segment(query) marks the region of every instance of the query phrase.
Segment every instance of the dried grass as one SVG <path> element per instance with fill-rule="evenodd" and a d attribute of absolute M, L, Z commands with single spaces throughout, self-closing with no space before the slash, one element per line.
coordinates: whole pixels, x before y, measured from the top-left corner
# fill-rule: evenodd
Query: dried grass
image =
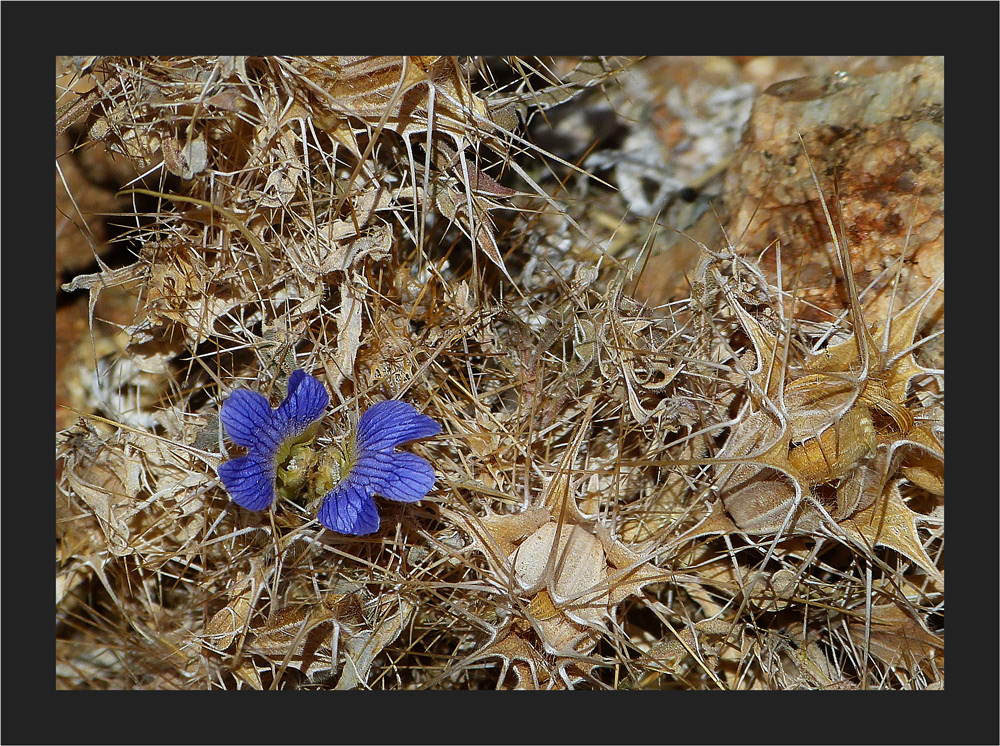
<path fill-rule="evenodd" d="M 560 102 L 578 112 L 621 100 L 624 61 L 284 58 L 68 59 L 70 85 L 93 84 L 82 105 L 67 93 L 61 127 L 76 118 L 88 124 L 82 147 L 106 147 L 133 163 L 138 177 L 128 185 L 134 263 L 75 278 L 65 289 L 89 291 L 92 313 L 102 291 L 122 286 L 136 294 L 135 317 L 114 335 L 92 320 L 92 357 L 83 373 L 87 413 L 57 436 L 57 687 L 110 689 L 452 688 L 920 689 L 943 682 L 943 371 L 917 367 L 924 307 L 939 285 L 884 318 L 866 318 L 865 287 L 851 293 L 841 316 L 800 323 L 802 288 L 784 284 L 729 245 L 703 246 L 688 294 L 653 309 L 633 297 L 648 253 L 633 222 L 614 217 L 618 197 L 570 161 L 539 149 L 521 134 L 517 116 L 548 116 Z M 333 397 L 319 442 L 341 438 L 352 416 L 383 397 L 408 399 L 443 424 L 442 436 L 415 446 L 437 469 L 437 487 L 418 505 L 381 504 L 383 530 L 360 540 L 323 531 L 307 495 L 255 514 L 233 506 L 214 472 L 224 455 L 218 406 L 235 387 L 253 388 L 279 400 L 283 380 L 297 367 L 324 380 Z M 888 277 L 902 289 L 908 268 L 900 263 Z M 853 279 L 846 247 L 837 256 Z"/>

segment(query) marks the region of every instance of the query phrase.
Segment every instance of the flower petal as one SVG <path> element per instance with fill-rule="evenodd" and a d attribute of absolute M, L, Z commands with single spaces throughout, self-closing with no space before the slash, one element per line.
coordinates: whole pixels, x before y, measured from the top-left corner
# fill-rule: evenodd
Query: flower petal
<path fill-rule="evenodd" d="M 413 453 L 407 452 L 395 452 L 391 454 L 379 454 L 380 458 L 390 457 L 392 466 L 385 472 L 382 482 L 375 489 L 375 493 L 392 500 L 404 502 L 415 502 L 423 499 L 433 486 L 435 481 L 434 469 L 425 459 Z M 359 467 L 372 457 L 368 456 L 359 460 L 352 471 L 352 476 Z M 380 472 L 385 469 L 380 466 Z"/>
<path fill-rule="evenodd" d="M 282 440 L 300 435 L 315 421 L 322 417 L 329 403 L 329 395 L 324 385 L 317 379 L 300 370 L 295 370 L 290 377 L 288 387 L 288 395 L 274 412 L 273 420 Z"/>
<path fill-rule="evenodd" d="M 266 398 L 258 393 L 237 388 L 222 404 L 220 418 L 230 439 L 239 446 L 261 450 L 276 451 L 278 446 L 277 434 L 272 427 L 272 411 Z"/>
<path fill-rule="evenodd" d="M 366 454 L 362 455 L 356 463 L 352 465 L 348 474 L 345 478 L 349 478 L 355 486 L 365 489 L 369 494 L 380 491 L 390 477 L 394 464 L 392 458 L 396 452 L 371 451 Z"/>
<path fill-rule="evenodd" d="M 331 530 L 339 533 L 351 535 L 366 535 L 378 530 L 380 522 L 376 506 L 369 492 L 363 487 L 353 484 L 350 479 L 346 479 L 325 495 L 318 516 L 322 525 Z"/>
<path fill-rule="evenodd" d="M 266 509 L 274 499 L 275 468 L 271 459 L 252 452 L 246 456 L 226 461 L 219 465 L 218 474 L 234 502 L 244 508 L 257 511 Z"/>
<path fill-rule="evenodd" d="M 440 434 L 441 429 L 438 423 L 430 417 L 419 413 L 410 403 L 397 400 L 388 400 L 372 405 L 360 418 L 357 429 L 357 444 L 359 453 L 363 454 L 367 451 L 391 452 L 394 447 L 403 443 Z"/>

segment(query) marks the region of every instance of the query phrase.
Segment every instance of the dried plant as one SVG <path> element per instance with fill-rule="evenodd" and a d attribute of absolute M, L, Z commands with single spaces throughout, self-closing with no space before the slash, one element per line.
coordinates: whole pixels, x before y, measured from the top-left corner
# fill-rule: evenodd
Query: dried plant
<path fill-rule="evenodd" d="M 523 125 L 576 108 L 623 103 L 645 73 L 637 61 L 595 58 L 107 58 L 65 59 L 67 93 L 60 102 L 56 133 L 78 132 L 79 150 L 100 147 L 123 158 L 136 175 L 123 189 L 131 225 L 122 236 L 134 257 L 73 278 L 63 290 L 88 292 L 89 360 L 81 359 L 78 421 L 57 434 L 57 685 L 62 688 L 284 689 L 677 688 L 923 688 L 943 681 L 943 370 L 920 362 L 920 348 L 940 339 L 925 323 L 943 288 L 943 275 L 913 295 L 902 258 L 883 273 L 893 299 L 880 317 L 857 280 L 835 193 L 814 177 L 826 231 L 813 250 L 834 256 L 845 290 L 841 314 L 806 319 L 806 288 L 728 242 L 701 245 L 687 294 L 653 309 L 635 297 L 653 241 L 649 204 L 619 220 L 617 197 L 581 166 L 585 153 L 537 146 Z M 296 369 L 320 379 L 332 397 L 314 435 L 318 447 L 341 446 L 360 413 L 384 398 L 407 400 L 441 424 L 442 434 L 413 446 L 436 470 L 435 488 L 420 503 L 379 502 L 381 528 L 361 538 L 337 534 L 318 524 L 315 494 L 283 488 L 269 511 L 249 512 L 232 502 L 216 472 L 233 447 L 219 419 L 220 405 L 235 389 L 252 389 L 277 403 Z M 133 317 L 115 329 L 100 320 L 101 293 L 130 292 Z M 622 151 L 587 161 L 632 178 Z M 717 96 L 710 136 L 721 142 L 720 112 L 746 112 Z"/>

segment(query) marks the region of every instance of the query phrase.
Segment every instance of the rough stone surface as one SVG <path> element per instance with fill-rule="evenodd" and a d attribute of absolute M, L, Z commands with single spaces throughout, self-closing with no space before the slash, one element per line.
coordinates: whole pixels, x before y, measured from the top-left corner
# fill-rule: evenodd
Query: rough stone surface
<path fill-rule="evenodd" d="M 860 78 L 844 75 L 807 78 L 772 85 L 755 103 L 741 152 L 726 177 L 727 235 L 741 253 L 755 255 L 779 241 L 785 288 L 798 284 L 798 296 L 817 307 L 800 309 L 804 318 L 826 319 L 844 310 L 846 295 L 827 227 L 799 135 L 817 173 L 835 221 L 842 215 L 855 273 L 861 290 L 875 284 L 862 298 L 870 321 L 884 320 L 900 256 L 905 262 L 893 307 L 897 310 L 924 291 L 943 272 L 944 218 L 944 61 L 930 56 L 896 71 Z M 927 309 L 928 329 L 943 326 L 943 290 Z M 774 276 L 776 254 L 773 249 L 766 252 L 762 264 Z M 839 185 L 840 199 L 834 199 L 834 184 Z"/>

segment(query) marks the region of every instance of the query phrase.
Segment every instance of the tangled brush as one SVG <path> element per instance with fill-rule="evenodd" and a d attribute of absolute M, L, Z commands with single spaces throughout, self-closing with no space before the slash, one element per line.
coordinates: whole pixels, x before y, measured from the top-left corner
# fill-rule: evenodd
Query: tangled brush
<path fill-rule="evenodd" d="M 63 291 L 87 291 L 89 333 L 80 359 L 73 422 L 57 433 L 57 687 L 110 689 L 923 688 L 943 685 L 943 271 L 925 277 L 915 256 L 920 230 L 944 215 L 920 210 L 940 196 L 893 181 L 912 198 L 906 223 L 864 221 L 852 211 L 886 185 L 812 164 L 818 153 L 875 164 L 886 145 L 931 158 L 934 147 L 869 129 L 783 136 L 796 171 L 757 196 L 753 220 L 721 188 L 721 173 L 741 173 L 735 153 L 753 98 L 748 88 L 689 90 L 677 164 L 635 161 L 654 120 L 637 118 L 624 133 L 587 130 L 585 114 L 627 108 L 656 60 L 410 57 L 358 58 L 111 58 L 67 58 L 56 131 L 78 137 L 56 164 L 96 147 L 115 154 L 135 171 L 119 193 L 129 225 L 118 239 L 132 258 L 67 280 Z M 433 465 L 434 485 L 394 499 L 385 481 L 373 487 L 381 520 L 371 532 L 323 516 L 319 501 L 349 469 L 359 420 L 384 400 L 401 400 L 441 427 L 422 426 L 412 459 Z M 219 478 L 247 442 L 219 412 L 236 390 L 256 391 L 274 410 L 307 377 L 328 393 L 287 447 L 266 450 L 275 467 L 273 503 L 249 511 Z M 761 96 L 754 110 L 796 102 L 849 100 L 868 84 L 843 75 Z M 723 222 L 707 207 L 718 196 L 736 221 L 715 243 L 676 235 Z M 114 327 L 99 318 L 102 291 L 131 298 L 130 318 Z M 670 278 L 651 271 L 679 239 L 694 260 Z M 881 255 L 871 249 L 888 223 L 915 239 Z M 807 218 L 806 249 L 783 221 L 788 203 Z M 342 454 L 343 470 L 316 475 L 324 453 Z M 708 154 L 696 174 L 684 157 L 695 142 Z M 937 62 L 923 60 L 905 69 L 932 80 Z M 680 286 L 663 304 L 642 288 Z M 755 247 L 754 221 L 778 235 Z M 808 269 L 817 260 L 829 268 L 822 283 Z"/>

